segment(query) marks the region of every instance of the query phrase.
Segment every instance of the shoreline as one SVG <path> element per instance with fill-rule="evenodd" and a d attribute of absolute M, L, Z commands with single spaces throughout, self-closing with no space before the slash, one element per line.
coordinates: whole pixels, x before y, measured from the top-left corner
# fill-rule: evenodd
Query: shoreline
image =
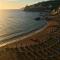
<path fill-rule="evenodd" d="M 48 22 L 46 22 L 46 26 L 44 26 L 40 28 L 37 28 L 37 29 L 33 30 L 23 35 L 18 35 L 18 36 L 15 36 L 9 39 L 6 39 L 5 42 L 2 41 L 0 42 L 0 47 L 6 46 L 7 45 L 26 39 L 26 38 L 29 38 L 29 37 L 34 35 L 42 31 L 48 26 Z M 45 25 L 45 24 L 44 24 Z M 11 39 L 12 39 L 12 40 Z M 17 40 L 18 39 L 18 40 Z M 8 41 L 9 40 L 9 41 Z M 11 40 L 11 41 L 10 41 Z"/>
<path fill-rule="evenodd" d="M 46 20 L 48 24 L 49 25 L 45 26 L 46 28 L 43 29 L 43 28 L 34 33 L 32 32 L 31 34 L 29 34 L 29 36 L 27 38 L 23 38 L 22 40 L 20 36 L 14 38 L 9 40 L 13 40 L 13 42 L 8 42 L 8 43 L 2 45 L 1 43 L 0 46 L 1 48 L 19 48 L 19 47 L 25 47 L 26 46 L 36 45 L 36 44 L 39 44 L 42 43 L 48 39 L 49 39 L 51 33 L 54 34 L 54 32 L 53 33 L 51 32 L 51 28 L 53 28 L 54 29 L 53 26 L 56 26 L 56 25 L 59 26 L 59 22 L 58 22 L 59 20 L 57 21 L 57 19 L 59 19 L 59 17 L 58 16 L 55 16 L 54 18 L 52 18 L 50 20 L 48 19 Z M 41 30 L 41 31 L 40 31 Z M 31 34 L 32 34 L 32 35 Z M 31 36 L 30 35 L 31 35 Z"/>

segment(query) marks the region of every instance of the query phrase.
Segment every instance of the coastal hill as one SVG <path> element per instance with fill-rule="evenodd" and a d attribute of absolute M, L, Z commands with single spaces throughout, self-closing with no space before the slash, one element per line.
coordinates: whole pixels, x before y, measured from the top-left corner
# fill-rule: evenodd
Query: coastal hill
<path fill-rule="evenodd" d="M 33 12 L 38 11 L 36 12 L 45 11 L 49 11 L 49 12 L 53 10 L 54 9 L 56 9 L 57 10 L 60 5 L 60 1 L 56 0 L 58 1 L 49 1 L 39 2 L 35 4 L 29 6 L 27 5 L 24 9 L 24 11 L 35 11 Z"/>
<path fill-rule="evenodd" d="M 51 5 L 47 5 L 48 2 L 40 2 L 29 6 L 27 5 L 24 9 L 24 11 L 38 11 L 36 12 L 45 11 L 46 9 L 46 12 L 48 8 L 50 10 Z"/>

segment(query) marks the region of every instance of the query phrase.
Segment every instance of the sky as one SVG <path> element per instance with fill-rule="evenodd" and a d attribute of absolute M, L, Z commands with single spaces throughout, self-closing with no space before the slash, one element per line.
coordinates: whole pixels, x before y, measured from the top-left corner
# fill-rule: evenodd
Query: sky
<path fill-rule="evenodd" d="M 33 4 L 39 2 L 44 1 L 48 1 L 46 0 L 0 0 L 0 9 L 18 9 L 24 7 L 24 6 Z"/>

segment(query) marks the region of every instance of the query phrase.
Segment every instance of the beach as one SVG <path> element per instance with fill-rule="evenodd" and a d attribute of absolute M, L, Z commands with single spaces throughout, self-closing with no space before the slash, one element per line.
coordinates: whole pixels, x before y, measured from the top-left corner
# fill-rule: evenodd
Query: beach
<path fill-rule="evenodd" d="M 18 1 L 19 0 L 15 1 L 16 0 L 12 1 L 14 0 L 9 1 L 5 0 L 7 1 L 3 0 L 5 1 L 2 0 L 0 5 L 0 60 L 60 60 L 60 0 L 49 0 L 43 1 L 45 0 L 39 0 L 41 1 L 38 0 L 34 1 L 36 0 L 26 1 L 28 0 L 24 1 L 26 0 Z"/>
<path fill-rule="evenodd" d="M 22 36 L 17 36 L 13 38 L 9 39 L 6 39 L 5 43 L 3 40 L 2 43 L 0 41 L 0 47 L 11 44 L 17 42 L 22 41 L 27 39 L 31 39 L 29 38 L 33 39 L 31 37 L 38 33 L 39 33 L 45 29 L 48 25 L 47 23 L 45 26 L 39 29 L 39 28 L 33 31 L 31 31 L 31 32 L 26 34 Z M 25 44 L 20 43 L 23 45 Z M 9 40 L 11 41 L 6 41 Z M 33 44 L 33 43 L 32 42 L 32 44 Z"/>
<path fill-rule="evenodd" d="M 35 60 L 33 59 L 38 60 L 36 59 L 41 60 L 41 59 L 44 60 L 49 60 L 49 59 L 53 60 L 57 59 L 55 60 L 60 60 L 59 56 L 60 58 L 60 50 L 59 52 L 60 44 L 60 32 L 59 34 L 60 30 L 60 20 L 59 22 L 60 18 L 60 15 L 58 15 L 56 16 L 50 20 L 50 19 L 47 20 L 48 24 L 42 31 L 39 31 L 35 33 L 31 32 L 33 33 L 28 36 L 26 37 L 28 38 L 25 38 L 21 40 L 20 41 L 20 36 L 12 39 L 11 40 L 15 39 L 17 41 L 10 43 L 6 44 L 2 46 L 0 46 L 1 50 L 0 48 L 0 55 L 1 53 L 0 60 L 21 60 L 19 59 L 23 60 L 21 59 L 26 60 L 32 60 L 30 59 Z"/>
<path fill-rule="evenodd" d="M 32 33 L 31 33 L 26 36 L 22 38 L 18 36 L 18 37 L 10 39 L 14 41 L 11 42 L 10 42 L 0 45 L 1 48 L 2 46 L 7 48 L 11 48 L 20 47 L 32 45 L 44 42 L 45 40 L 49 38 L 48 35 L 49 37 L 51 27 L 55 25 L 59 25 L 57 24 L 59 23 L 54 20 L 55 18 L 54 16 L 53 20 L 48 20 L 48 22 L 47 26 L 43 27 L 43 28 L 38 30 L 34 32 L 32 30 Z M 14 40 L 14 39 L 15 39 L 16 40 Z"/>

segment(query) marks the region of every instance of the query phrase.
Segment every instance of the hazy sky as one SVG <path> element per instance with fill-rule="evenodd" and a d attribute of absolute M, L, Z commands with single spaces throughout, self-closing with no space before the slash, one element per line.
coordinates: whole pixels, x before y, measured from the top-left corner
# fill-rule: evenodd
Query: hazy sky
<path fill-rule="evenodd" d="M 43 1 L 48 1 L 46 0 L 0 0 L 0 9 L 16 9 L 24 7 L 26 5 L 34 4 L 35 3 Z"/>

